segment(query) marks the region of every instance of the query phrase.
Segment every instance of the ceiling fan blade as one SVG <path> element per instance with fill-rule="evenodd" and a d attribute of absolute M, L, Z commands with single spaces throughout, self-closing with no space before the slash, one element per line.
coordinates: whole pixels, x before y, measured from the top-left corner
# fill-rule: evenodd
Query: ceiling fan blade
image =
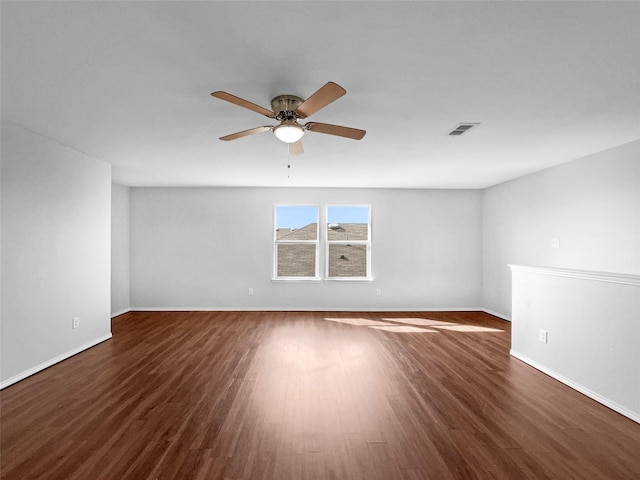
<path fill-rule="evenodd" d="M 303 145 L 301 140 L 296 141 L 298 142 L 290 143 L 289 146 L 289 153 L 292 155 L 300 155 L 304 153 Z"/>
<path fill-rule="evenodd" d="M 295 112 L 301 119 L 309 116 L 346 94 L 346 90 L 340 86 L 333 82 L 328 82 L 300 105 L 298 107 Z"/>
<path fill-rule="evenodd" d="M 226 141 L 235 140 L 235 139 L 263 132 L 268 130 L 272 130 L 272 126 L 261 126 L 227 135 L 219 138 L 221 140 Z"/>
<path fill-rule="evenodd" d="M 367 131 L 358 129 L 336 125 L 314 122 L 305 123 L 305 128 L 314 132 L 327 134 L 339 136 L 356 140 L 362 139 L 365 135 Z"/>
<path fill-rule="evenodd" d="M 210 94 L 215 97 L 229 102 L 248 109 L 271 118 L 275 118 L 275 113 L 272 111 L 243 99 L 223 91 L 215 91 Z"/>

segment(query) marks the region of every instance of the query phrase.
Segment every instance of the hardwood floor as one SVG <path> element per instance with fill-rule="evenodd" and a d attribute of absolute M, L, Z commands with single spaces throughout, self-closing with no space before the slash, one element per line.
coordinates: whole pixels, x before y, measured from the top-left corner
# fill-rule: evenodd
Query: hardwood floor
<path fill-rule="evenodd" d="M 484 313 L 189 312 L 157 313 L 137 312 L 114 318 L 112 339 L 1 391 L 1 479 L 278 479 L 415 480 L 434 479 L 640 479 L 640 425 L 616 413 L 509 356 L 510 324 Z"/>

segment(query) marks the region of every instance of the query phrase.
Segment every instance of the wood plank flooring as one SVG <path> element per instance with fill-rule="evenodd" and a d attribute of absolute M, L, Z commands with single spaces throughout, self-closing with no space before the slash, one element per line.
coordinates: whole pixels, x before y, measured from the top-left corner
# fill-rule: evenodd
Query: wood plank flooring
<path fill-rule="evenodd" d="M 47 479 L 110 480 L 129 479 L 343 479 L 347 480 L 502 479 L 640 479 L 640 426 L 510 356 L 510 324 L 486 314 L 471 312 L 357 313 L 315 312 L 134 312 L 114 318 L 112 339 L 1 391 L 1 479 Z"/>

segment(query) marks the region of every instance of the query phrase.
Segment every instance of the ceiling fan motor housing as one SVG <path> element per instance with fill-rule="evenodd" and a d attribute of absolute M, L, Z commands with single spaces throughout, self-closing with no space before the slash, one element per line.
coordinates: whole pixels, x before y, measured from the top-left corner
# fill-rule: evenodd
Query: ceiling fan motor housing
<path fill-rule="evenodd" d="M 276 119 L 280 120 L 293 119 L 299 116 L 292 113 L 305 101 L 301 98 L 293 95 L 279 95 L 272 99 L 271 103 L 272 109 L 276 114 Z"/>

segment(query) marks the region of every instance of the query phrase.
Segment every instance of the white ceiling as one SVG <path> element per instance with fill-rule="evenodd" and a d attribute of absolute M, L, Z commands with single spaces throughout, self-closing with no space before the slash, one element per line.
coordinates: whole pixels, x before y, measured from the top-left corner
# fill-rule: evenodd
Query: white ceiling
<path fill-rule="evenodd" d="M 127 185 L 308 186 L 423 188 L 481 188 L 638 139 L 640 135 L 640 2 L 95 2 L 1 2 L 2 117 L 113 165 L 113 181 Z M 260 115 L 210 96 L 213 90 L 223 90 L 268 108 L 272 97 L 287 93 L 307 98 L 329 80 L 346 88 L 347 94 L 308 119 L 360 128 L 369 132 L 361 142 L 310 132 L 304 138 L 305 155 L 292 158 L 289 178 L 287 146 L 268 132 L 225 143 L 217 137 L 258 126 L 276 123 Z M 459 122 L 481 122 L 480 126 L 460 138 L 446 136 Z"/>

